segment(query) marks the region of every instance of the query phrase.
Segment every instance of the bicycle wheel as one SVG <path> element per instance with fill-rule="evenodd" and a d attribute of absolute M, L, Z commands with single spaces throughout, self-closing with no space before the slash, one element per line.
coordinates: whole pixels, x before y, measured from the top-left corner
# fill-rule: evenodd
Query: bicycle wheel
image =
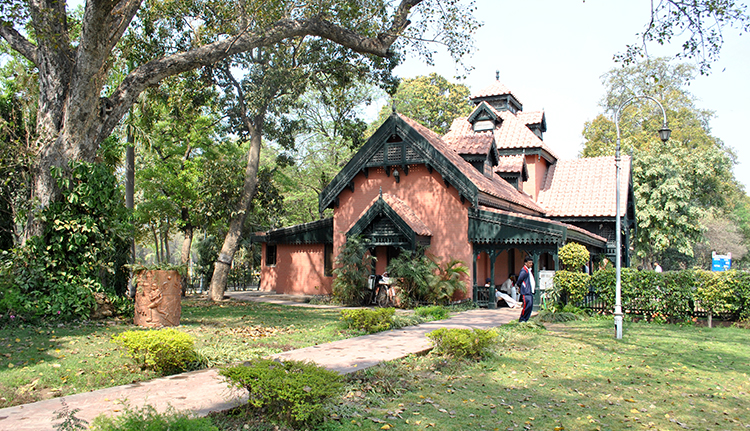
<path fill-rule="evenodd" d="M 388 294 L 387 290 L 389 290 L 384 286 L 380 286 L 378 289 L 376 298 L 376 302 L 379 307 L 387 307 L 389 302 Z"/>

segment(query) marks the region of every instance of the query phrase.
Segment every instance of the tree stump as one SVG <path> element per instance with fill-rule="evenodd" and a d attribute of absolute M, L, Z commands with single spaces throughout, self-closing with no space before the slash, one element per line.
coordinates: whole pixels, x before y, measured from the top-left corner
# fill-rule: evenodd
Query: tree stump
<path fill-rule="evenodd" d="M 156 328 L 170 326 L 176 326 L 180 325 L 181 309 L 181 276 L 177 271 L 169 270 L 145 270 L 137 274 L 137 287 L 135 299 L 135 308 L 134 325 Z"/>

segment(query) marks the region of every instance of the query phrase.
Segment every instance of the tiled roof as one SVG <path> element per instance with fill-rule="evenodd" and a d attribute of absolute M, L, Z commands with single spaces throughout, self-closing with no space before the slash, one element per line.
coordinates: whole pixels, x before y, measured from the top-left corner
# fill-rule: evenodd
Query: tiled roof
<path fill-rule="evenodd" d="M 474 132 L 471 124 L 464 118 L 454 120 L 447 134 L 442 137 L 443 141 L 459 154 L 488 154 L 490 150 L 494 137 L 492 131 Z"/>
<path fill-rule="evenodd" d="M 385 193 L 381 196 L 385 202 L 404 220 L 417 235 L 426 236 L 432 236 L 432 232 L 419 218 L 408 205 L 397 197 L 390 194 Z"/>
<path fill-rule="evenodd" d="M 501 111 L 497 113 L 503 120 L 501 126 L 495 130 L 495 142 L 498 150 L 505 149 L 524 149 L 541 148 L 557 160 L 557 155 L 537 136 L 529 129 L 527 125 L 523 122 L 515 115 L 508 111 Z"/>
<path fill-rule="evenodd" d="M 548 216 L 561 217 L 616 217 L 616 177 L 614 157 L 597 157 L 568 160 L 560 160 L 549 169 L 543 188 L 538 195 L 538 203 L 547 209 Z M 620 184 L 621 188 L 621 214 L 625 214 L 628 199 L 629 167 L 631 160 L 629 156 L 623 156 Z"/>
<path fill-rule="evenodd" d="M 494 130 L 494 138 L 497 149 L 502 150 L 510 149 L 519 150 L 540 148 L 550 154 L 553 158 L 557 159 L 556 154 L 536 135 L 528 128 L 527 124 L 514 114 L 508 111 L 498 111 L 493 108 L 489 107 L 502 121 L 501 125 Z M 479 148 L 479 144 L 487 145 L 485 136 L 477 137 L 477 135 L 484 135 L 489 132 L 474 132 L 472 125 L 466 118 L 457 118 L 452 123 L 451 127 L 443 139 L 455 150 L 461 154 L 476 154 L 467 150 L 474 148 Z"/>
<path fill-rule="evenodd" d="M 541 124 L 544 118 L 544 111 L 524 112 L 523 111 L 516 114 L 520 121 L 527 125 L 534 124 Z"/>
<path fill-rule="evenodd" d="M 521 155 L 513 155 L 511 156 L 500 156 L 498 159 L 498 166 L 495 167 L 494 172 L 498 173 L 505 172 L 521 173 L 524 169 L 525 162 L 525 158 Z"/>
<path fill-rule="evenodd" d="M 544 213 L 544 209 L 526 194 L 520 192 L 505 181 L 498 177 L 489 178 L 478 171 L 449 146 L 434 132 L 402 114 L 398 114 L 400 118 L 413 128 L 421 135 L 437 150 L 441 153 L 474 184 L 482 192 L 509 202 L 517 204 L 537 212 Z"/>
<path fill-rule="evenodd" d="M 577 226 L 545 218 L 528 215 L 519 213 L 511 212 L 483 206 L 479 205 L 479 209 L 486 211 L 507 215 L 520 218 L 552 224 L 566 227 L 566 228 L 580 233 L 602 242 L 606 242 L 607 239 Z"/>
<path fill-rule="evenodd" d="M 495 96 L 508 95 L 512 95 L 520 104 L 520 99 L 514 94 L 504 85 L 498 80 L 493 82 L 493 83 L 474 94 L 470 98 L 471 100 L 483 98 L 487 98 Z"/>

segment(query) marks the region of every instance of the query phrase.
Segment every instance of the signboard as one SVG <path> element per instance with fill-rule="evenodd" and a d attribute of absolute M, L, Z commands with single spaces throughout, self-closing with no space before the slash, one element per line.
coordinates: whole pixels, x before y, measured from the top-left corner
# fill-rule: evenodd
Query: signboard
<path fill-rule="evenodd" d="M 547 270 L 539 270 L 539 285 L 538 289 L 543 291 L 546 290 L 551 290 L 553 287 L 553 278 L 555 271 Z"/>
<path fill-rule="evenodd" d="M 712 271 L 717 272 L 728 271 L 731 267 L 731 252 L 726 255 L 720 255 L 715 252 L 712 252 Z"/>

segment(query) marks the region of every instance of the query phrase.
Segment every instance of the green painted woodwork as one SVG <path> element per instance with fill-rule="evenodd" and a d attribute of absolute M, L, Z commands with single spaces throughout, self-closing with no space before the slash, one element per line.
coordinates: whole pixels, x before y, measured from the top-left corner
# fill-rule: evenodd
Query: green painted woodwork
<path fill-rule="evenodd" d="M 335 205 L 337 197 L 353 180 L 361 172 L 366 173 L 368 168 L 384 167 L 390 176 L 390 167 L 400 167 L 403 174 L 408 175 L 408 165 L 421 164 L 427 165 L 429 169 L 437 170 L 447 184 L 456 188 L 461 196 L 470 201 L 473 205 L 477 204 L 478 188 L 461 171 L 426 139 L 398 116 L 391 115 L 320 194 L 319 207 L 322 211 Z"/>
<path fill-rule="evenodd" d="M 417 235 L 411 228 L 381 197 L 377 200 L 346 234 L 348 236 L 361 235 L 368 239 L 371 246 L 395 246 L 413 250 L 419 245 L 429 245 L 430 241 L 429 237 Z"/>
<path fill-rule="evenodd" d="M 265 242 L 272 245 L 279 244 L 333 244 L 333 217 L 312 222 L 269 231 L 266 235 L 253 235 L 252 242 Z"/>

